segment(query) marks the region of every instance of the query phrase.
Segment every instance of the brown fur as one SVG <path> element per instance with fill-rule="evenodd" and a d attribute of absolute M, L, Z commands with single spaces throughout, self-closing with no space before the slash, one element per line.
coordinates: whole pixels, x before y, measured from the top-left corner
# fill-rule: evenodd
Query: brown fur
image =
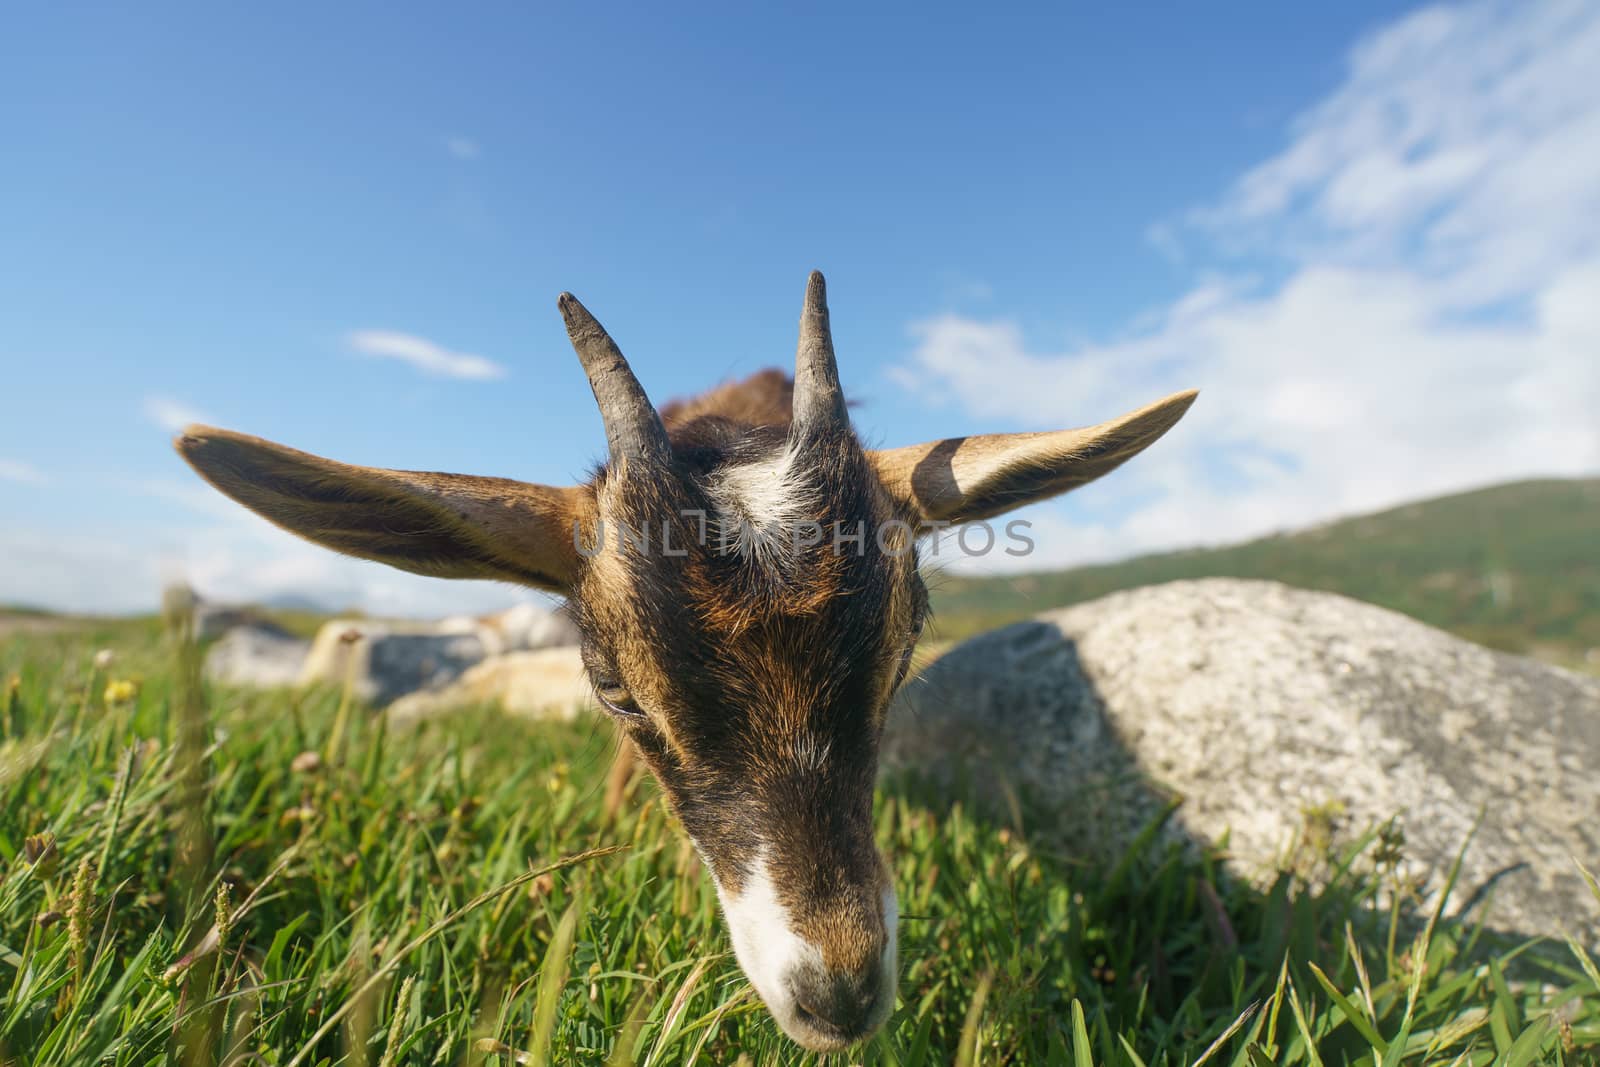
<path fill-rule="evenodd" d="M 872 461 L 881 482 L 891 494 L 910 502 L 925 518 L 964 523 L 994 517 L 1027 502 L 1064 493 L 1100 477 L 1126 462 L 1177 423 L 1199 394 L 1187 390 L 1113 420 L 1089 428 L 1022 434 L 999 434 L 954 438 L 872 453 Z"/>
<path fill-rule="evenodd" d="M 981 519 L 1067 490 L 1113 469 L 1170 429 L 1194 398 L 1184 393 L 1089 430 L 958 438 L 880 452 L 865 452 L 850 429 L 838 386 L 821 277 L 812 276 L 802 319 L 800 411 L 790 376 L 772 369 L 661 408 L 659 423 L 615 343 L 576 300 L 564 294 L 560 306 L 606 422 L 612 461 L 583 486 L 556 488 L 488 478 L 348 466 L 233 432 L 191 426 L 177 441 L 178 450 L 213 486 L 284 528 L 330 548 L 424 574 L 509 580 L 565 594 L 596 689 L 613 695 L 619 724 L 658 782 L 725 894 L 742 894 L 758 859 L 795 933 L 819 952 L 823 973 L 791 977 L 831 1018 L 801 1037 L 814 1048 L 834 1048 L 863 1036 L 876 994 L 873 969 L 887 946 L 882 896 L 891 876 L 873 841 L 872 805 L 882 721 L 929 607 L 913 543 L 878 542 L 886 523 Z M 726 478 L 756 479 L 791 453 L 801 476 L 774 499 L 822 530 L 822 542 L 766 556 L 736 551 L 702 536 L 693 515 L 716 516 L 729 497 L 766 501 L 761 486 Z M 620 755 L 606 796 L 608 810 L 624 796 L 631 762 Z M 649 547 L 614 543 L 620 525 L 648 535 Z"/>
<path fill-rule="evenodd" d="M 717 417 L 745 427 L 765 426 L 788 427 L 791 416 L 793 384 L 789 376 L 779 368 L 767 368 L 741 380 L 724 383 L 694 397 L 673 400 L 661 407 L 661 416 L 670 434 L 703 416 Z"/>
<path fill-rule="evenodd" d="M 577 603 L 594 606 L 578 616 L 594 671 L 622 676 L 649 718 L 624 723 L 723 886 L 737 894 L 758 848 L 765 850 L 781 899 L 801 936 L 817 946 L 828 969 L 858 974 L 884 950 L 881 889 L 889 877 L 871 838 L 871 810 L 877 737 L 898 667 L 917 634 L 927 601 L 912 550 L 897 559 L 879 551 L 869 531 L 904 512 L 880 487 L 852 434 L 817 442 L 816 459 L 824 481 L 812 522 L 868 530 L 861 552 L 835 553 L 829 540 L 808 553 L 795 579 L 775 583 L 755 562 L 695 546 L 682 559 L 596 557 L 579 577 Z M 706 506 L 694 489 L 724 461 L 781 445 L 783 426 L 751 421 L 787 398 L 788 380 L 769 370 L 663 412 L 679 464 L 670 476 L 609 480 L 600 495 L 602 513 L 652 529 L 679 509 Z M 794 752 L 827 752 L 828 768 L 796 767 Z"/>

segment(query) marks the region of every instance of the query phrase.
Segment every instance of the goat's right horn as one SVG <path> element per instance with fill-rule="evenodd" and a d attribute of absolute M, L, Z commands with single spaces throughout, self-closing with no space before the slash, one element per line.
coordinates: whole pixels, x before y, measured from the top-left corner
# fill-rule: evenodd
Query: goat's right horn
<path fill-rule="evenodd" d="M 613 467 L 625 460 L 650 464 L 666 462 L 670 456 L 670 445 L 660 417 L 614 341 L 581 303 L 569 293 L 561 293 L 558 302 L 571 342 L 581 361 L 601 414 Z"/>
<path fill-rule="evenodd" d="M 832 342 L 824 279 L 820 272 L 814 271 L 809 275 L 801 319 L 795 369 L 792 408 L 792 432 L 797 438 L 811 427 L 829 426 L 848 427 L 849 418 L 841 386 Z"/>

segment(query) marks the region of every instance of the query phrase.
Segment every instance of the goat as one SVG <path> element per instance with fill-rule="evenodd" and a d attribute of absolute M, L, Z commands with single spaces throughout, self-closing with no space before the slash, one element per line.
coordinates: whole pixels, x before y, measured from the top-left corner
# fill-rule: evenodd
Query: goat
<path fill-rule="evenodd" d="M 582 658 L 597 695 L 655 777 L 714 879 L 738 961 L 782 1030 L 807 1049 L 832 1051 L 865 1039 L 885 1023 L 895 1002 L 897 905 L 889 867 L 875 845 L 872 816 L 879 741 L 891 697 L 904 680 L 929 606 L 914 536 L 928 527 L 986 519 L 1090 482 L 1143 450 L 1178 421 L 1197 394 L 1182 392 L 1094 428 L 951 438 L 886 450 L 865 450 L 854 434 L 838 377 L 822 275 L 808 278 L 793 379 L 774 369 L 657 412 L 611 337 L 572 295 L 561 294 L 558 305 L 602 416 L 610 459 L 584 485 L 553 487 L 495 478 L 355 467 L 237 433 L 193 425 L 176 438 L 177 451 L 215 488 L 283 528 L 336 551 L 438 578 L 496 578 L 566 595 L 581 636 Z"/>

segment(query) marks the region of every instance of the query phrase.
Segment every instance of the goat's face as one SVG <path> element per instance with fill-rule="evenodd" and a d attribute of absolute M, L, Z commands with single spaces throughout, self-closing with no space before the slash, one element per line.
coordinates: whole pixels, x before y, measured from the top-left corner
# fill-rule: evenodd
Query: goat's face
<path fill-rule="evenodd" d="M 588 484 L 558 489 L 501 479 L 352 467 L 228 431 L 193 426 L 178 439 L 179 452 L 214 486 L 281 526 L 330 548 L 428 575 L 510 580 L 566 594 L 583 637 L 583 658 L 597 692 L 651 768 L 714 877 L 740 964 L 786 1033 L 808 1048 L 837 1049 L 868 1036 L 886 1020 L 894 1003 L 897 907 L 889 870 L 874 844 L 871 801 L 886 707 L 904 677 L 928 604 L 917 570 L 914 528 L 988 518 L 1096 479 L 1143 449 L 1181 418 L 1195 394 L 1182 393 L 1091 429 L 946 439 L 889 451 L 863 451 L 850 428 L 833 354 L 821 276 L 809 282 L 789 414 L 759 423 L 703 413 L 668 433 L 616 346 L 582 306 L 564 294 L 560 308 L 604 418 L 611 462 Z"/>
<path fill-rule="evenodd" d="M 891 1011 L 895 993 L 896 903 L 888 869 L 874 844 L 872 809 L 878 747 L 888 701 L 906 673 L 928 603 L 908 528 L 847 428 L 792 442 L 782 433 L 743 433 L 714 423 L 690 428 L 688 436 L 736 434 L 736 439 L 676 450 L 687 459 L 644 477 L 601 478 L 597 484 L 598 526 L 585 532 L 586 558 L 571 598 L 594 688 L 653 771 L 714 877 L 740 964 L 785 1032 L 811 1049 L 841 1048 L 876 1031 Z"/>

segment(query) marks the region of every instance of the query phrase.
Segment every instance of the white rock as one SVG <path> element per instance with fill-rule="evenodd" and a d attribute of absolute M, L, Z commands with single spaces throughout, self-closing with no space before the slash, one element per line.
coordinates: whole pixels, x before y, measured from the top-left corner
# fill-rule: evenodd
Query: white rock
<path fill-rule="evenodd" d="M 295 685 L 299 680 L 311 643 L 291 636 L 275 627 L 239 626 L 228 631 L 207 649 L 204 670 L 209 679 L 226 684 L 265 687 Z"/>
<path fill-rule="evenodd" d="M 579 639 L 576 628 L 564 610 L 552 610 L 531 602 L 523 602 L 501 613 L 484 617 L 479 622 L 483 629 L 499 635 L 503 651 L 532 650 L 549 647 L 576 645 Z"/>
<path fill-rule="evenodd" d="M 324 624 L 317 633 L 299 679 L 304 686 L 318 683 L 342 686 L 348 681 L 357 697 L 372 703 L 384 705 L 410 692 L 444 686 L 489 653 L 476 629 L 466 632 L 440 632 L 436 624 L 334 620 Z"/>
<path fill-rule="evenodd" d="M 509 713 L 527 717 L 567 719 L 596 705 L 577 647 L 567 646 L 528 651 L 517 651 L 486 659 L 466 670 L 450 684 L 436 690 L 412 693 L 396 701 L 388 711 L 395 720 L 412 720 L 458 707 L 495 706 Z"/>
<path fill-rule="evenodd" d="M 1437 888 L 1482 811 L 1484 819 L 1463 864 L 1457 907 L 1493 882 L 1491 925 L 1526 932 L 1600 936 L 1600 908 L 1582 883 L 1572 858 L 1600 870 L 1600 681 L 1479 647 L 1398 614 L 1350 599 L 1263 582 L 1213 578 L 1137 589 L 1057 611 L 971 639 L 930 665 L 896 703 L 884 743 L 885 765 L 968 783 L 999 805 L 1009 789 L 1028 795 L 1048 821 L 1035 829 L 1088 849 L 1116 848 L 1172 795 L 1183 799 L 1171 827 L 1180 836 L 1214 842 L 1227 833 L 1231 860 L 1246 877 L 1267 877 L 1301 831 L 1308 808 L 1339 812 L 1334 835 L 1355 835 L 1400 814 L 1409 869 Z"/>

